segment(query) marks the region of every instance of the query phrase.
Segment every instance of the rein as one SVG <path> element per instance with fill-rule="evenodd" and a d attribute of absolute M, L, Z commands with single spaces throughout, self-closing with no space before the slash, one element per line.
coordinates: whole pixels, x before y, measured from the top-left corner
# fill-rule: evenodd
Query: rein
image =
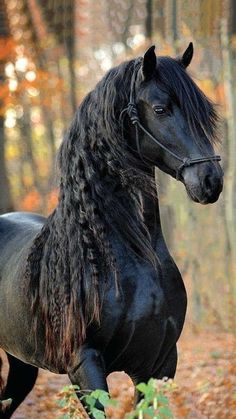
<path fill-rule="evenodd" d="M 138 153 L 141 159 L 146 163 L 141 153 L 139 133 L 139 128 L 155 143 L 173 157 L 181 163 L 176 170 L 176 179 L 179 180 L 182 172 L 184 168 L 196 164 L 208 161 L 221 161 L 221 156 L 217 155 L 195 158 L 186 157 L 182 157 L 177 154 L 164 145 L 143 126 L 139 118 L 138 111 L 135 101 L 135 85 L 139 68 L 134 70 L 131 81 L 131 86 L 129 102 L 126 108 L 123 109 L 120 115 L 120 119 L 122 126 L 122 133 L 123 129 L 124 116 L 128 115 L 132 124 L 135 128 L 136 134 L 136 145 Z"/>

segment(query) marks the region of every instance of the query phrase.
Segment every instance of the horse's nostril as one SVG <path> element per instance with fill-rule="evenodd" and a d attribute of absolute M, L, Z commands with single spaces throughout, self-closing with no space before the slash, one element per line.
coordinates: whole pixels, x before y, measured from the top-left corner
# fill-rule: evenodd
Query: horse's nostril
<path fill-rule="evenodd" d="M 207 190 L 211 189 L 212 185 L 211 176 L 209 175 L 208 174 L 205 178 L 205 185 L 206 189 L 209 189 Z"/>
<path fill-rule="evenodd" d="M 209 175 L 206 175 L 204 180 L 203 183 L 203 188 L 205 191 L 205 193 L 212 195 L 212 194 L 219 193 L 222 191 L 223 185 L 222 178 L 215 176 L 211 174 L 207 174 Z"/>

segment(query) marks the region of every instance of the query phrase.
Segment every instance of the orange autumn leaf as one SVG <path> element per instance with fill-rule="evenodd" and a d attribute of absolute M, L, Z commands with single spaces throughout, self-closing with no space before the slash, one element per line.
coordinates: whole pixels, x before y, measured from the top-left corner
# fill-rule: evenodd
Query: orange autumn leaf
<path fill-rule="evenodd" d="M 58 191 L 59 190 L 55 189 L 51 191 L 48 196 L 47 213 L 51 213 L 54 210 L 58 203 Z"/>
<path fill-rule="evenodd" d="M 39 194 L 36 190 L 32 190 L 25 196 L 21 203 L 21 206 L 22 210 L 29 211 L 34 211 L 38 209 L 40 205 L 41 199 Z"/>
<path fill-rule="evenodd" d="M 6 98 L 9 94 L 9 87 L 8 83 L 1 83 L 0 86 L 0 100 L 2 100 Z"/>
<path fill-rule="evenodd" d="M 4 61 L 5 62 L 11 59 L 15 54 L 15 43 L 13 39 L 11 38 L 4 37 L 0 38 L 0 61 Z"/>

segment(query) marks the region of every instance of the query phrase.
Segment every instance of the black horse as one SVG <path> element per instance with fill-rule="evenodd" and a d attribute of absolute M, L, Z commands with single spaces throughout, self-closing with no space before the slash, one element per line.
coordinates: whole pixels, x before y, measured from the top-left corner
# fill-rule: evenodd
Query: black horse
<path fill-rule="evenodd" d="M 181 181 L 193 201 L 205 204 L 216 202 L 223 186 L 223 174 L 212 146 L 217 137 L 217 114 L 212 104 L 195 84 L 186 71 L 194 53 L 191 43 L 182 56 L 175 59 L 168 57 L 156 57 L 153 46 L 140 58 L 126 62 L 110 70 L 81 104 L 59 152 L 60 190 L 58 206 L 47 219 L 38 215 L 25 213 L 12 213 L 0 217 L 0 346 L 7 354 L 10 367 L 8 380 L 1 399 L 13 398 L 12 407 L 0 414 L 0 418 L 9 418 L 34 385 L 39 367 L 58 373 L 67 373 L 72 383 L 79 385 L 81 390 L 107 389 L 106 376 L 113 371 L 125 370 L 135 382 L 146 381 L 151 377 L 174 377 L 177 360 L 176 344 L 183 326 L 186 308 L 186 293 L 180 273 L 168 251 L 162 233 L 154 179 L 155 166 Z"/>

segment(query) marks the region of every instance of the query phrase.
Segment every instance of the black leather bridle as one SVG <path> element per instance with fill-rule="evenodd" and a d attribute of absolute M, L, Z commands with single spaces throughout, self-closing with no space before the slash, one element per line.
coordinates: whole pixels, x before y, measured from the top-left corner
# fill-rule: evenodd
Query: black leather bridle
<path fill-rule="evenodd" d="M 179 180 L 181 175 L 182 170 L 186 167 L 196 164 L 209 161 L 220 161 L 221 157 L 218 155 L 209 156 L 196 158 L 182 157 L 177 154 L 164 145 L 144 127 L 140 121 L 137 108 L 135 101 L 135 85 L 139 68 L 138 64 L 133 73 L 131 81 L 131 86 L 129 102 L 126 108 L 123 109 L 120 115 L 120 119 L 122 126 L 122 133 L 123 131 L 124 116 L 128 115 L 132 124 L 134 125 L 136 133 L 136 147 L 140 157 L 143 161 L 145 160 L 141 153 L 140 145 L 139 132 L 139 128 L 154 142 L 161 148 L 181 163 L 176 170 L 176 179 Z"/>

